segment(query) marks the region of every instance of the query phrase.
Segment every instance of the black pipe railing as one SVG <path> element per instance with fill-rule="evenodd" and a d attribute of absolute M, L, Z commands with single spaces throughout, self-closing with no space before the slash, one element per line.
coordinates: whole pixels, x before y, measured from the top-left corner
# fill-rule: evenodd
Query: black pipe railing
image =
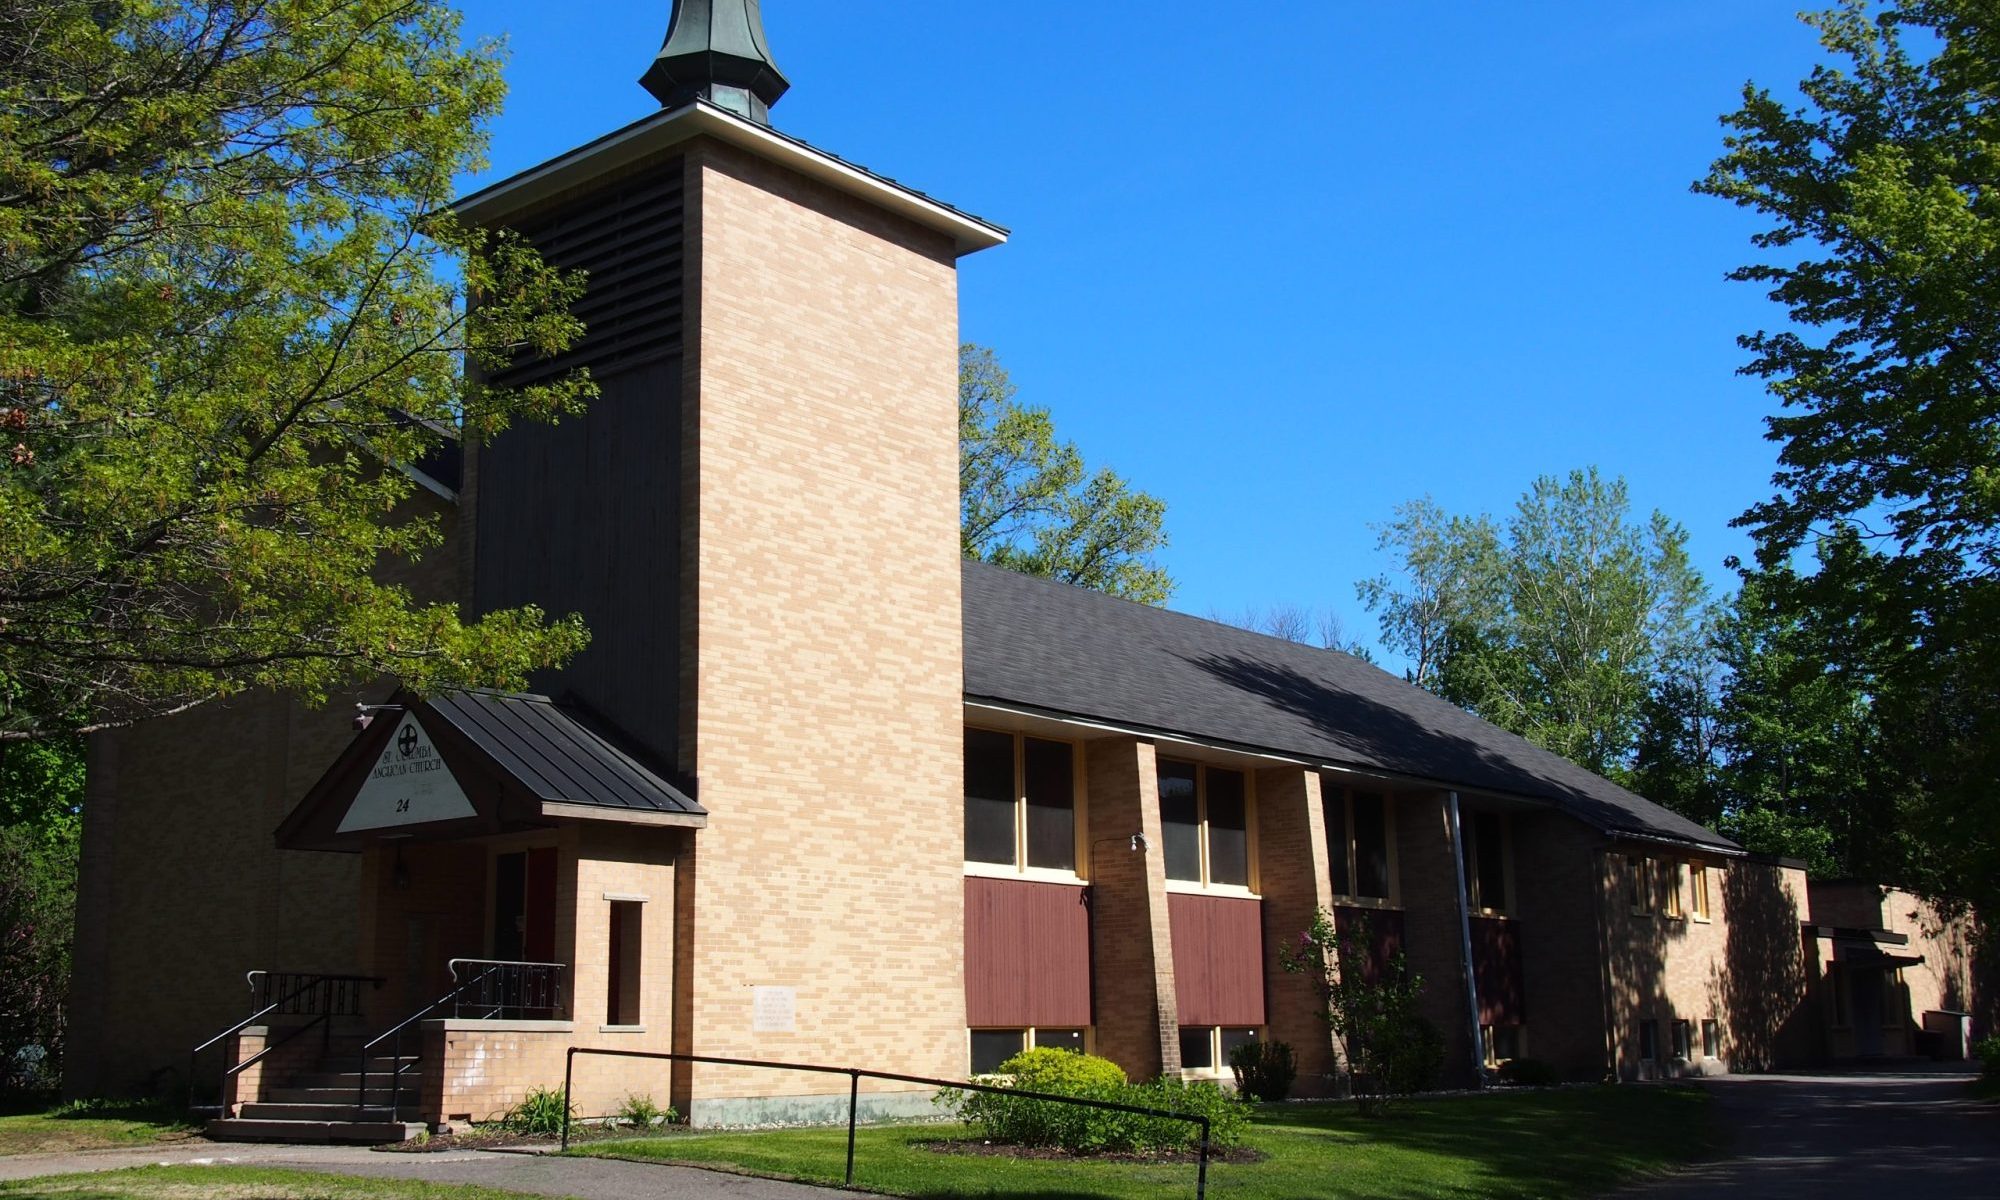
<path fill-rule="evenodd" d="M 312 1028 L 322 1028 L 324 1037 L 331 1037 L 331 1018 L 361 1015 L 362 984 L 378 988 L 386 981 L 377 977 L 254 970 L 245 975 L 256 1011 L 191 1050 L 188 1083 L 188 1110 L 197 1111 L 195 1100 L 201 1053 L 271 1016 L 307 1016 L 312 1017 L 248 1059 L 226 1066 L 220 1077 L 225 1090 L 228 1080 Z"/>
<path fill-rule="evenodd" d="M 365 1044 L 362 1048 L 356 1107 L 357 1116 L 366 1113 L 371 1060 L 376 1049 L 387 1042 L 392 1044 L 393 1070 L 389 1072 L 388 1111 L 392 1121 L 401 1113 L 401 1077 L 411 1064 L 403 1056 L 403 1040 L 406 1030 L 449 1006 L 454 1018 L 482 1020 L 526 1019 L 531 1012 L 552 1019 L 560 1015 L 563 1007 L 562 979 L 566 964 L 513 962 L 497 960 L 454 959 L 449 962 L 453 988 Z M 463 968 L 475 968 L 468 978 L 460 979 Z"/>
<path fill-rule="evenodd" d="M 965 1091 L 988 1093 L 1179 1121 L 1199 1126 L 1197 1200 L 1205 1200 L 1211 1141 L 1210 1117 L 1100 1100 L 1029 1091 L 994 1085 L 923 1077 L 858 1068 L 717 1057 L 670 1052 L 633 1051 L 572 1046 L 567 1049 L 563 1095 L 565 1107 L 561 1141 L 562 1151 L 569 1150 L 571 1099 L 576 1056 L 580 1055 L 644 1059 L 848 1076 L 850 1087 L 848 1111 L 845 1186 L 852 1188 L 854 1180 L 859 1081 L 864 1078 Z"/>

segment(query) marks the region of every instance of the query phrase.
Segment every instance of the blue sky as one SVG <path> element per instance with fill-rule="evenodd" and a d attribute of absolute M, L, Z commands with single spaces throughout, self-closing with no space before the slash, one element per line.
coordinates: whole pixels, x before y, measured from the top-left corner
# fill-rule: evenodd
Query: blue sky
<path fill-rule="evenodd" d="M 1383 569 L 1370 528 L 1401 501 L 1429 493 L 1451 510 L 1506 512 L 1535 475 L 1593 464 L 1628 479 L 1639 510 L 1661 509 L 1688 527 L 1699 566 L 1723 586 L 1722 560 L 1749 547 L 1728 521 L 1767 492 L 1775 449 L 1761 437 L 1770 402 L 1757 381 L 1738 377 L 1737 333 L 1779 323 L 1780 313 L 1754 289 L 1722 278 L 1750 255 L 1751 217 L 1687 190 L 1721 148 L 1717 116 L 1734 108 L 1746 79 L 1787 91 L 1818 56 L 1795 0 L 1365 4 L 1343 1 L 963 4 L 910 0 L 765 0 L 765 26 L 794 90 L 773 110 L 778 127 L 1013 229 L 1012 243 L 962 263 L 962 335 L 998 350 L 1026 400 L 1052 408 L 1062 434 L 1168 502 L 1176 608 L 1203 614 L 1282 602 L 1331 607 L 1372 640 L 1353 582 Z M 512 98 L 493 131 L 493 177 L 523 168 L 655 109 L 636 83 L 664 34 L 669 0 L 560 5 L 478 0 L 465 5 L 468 36 L 508 36 Z"/>

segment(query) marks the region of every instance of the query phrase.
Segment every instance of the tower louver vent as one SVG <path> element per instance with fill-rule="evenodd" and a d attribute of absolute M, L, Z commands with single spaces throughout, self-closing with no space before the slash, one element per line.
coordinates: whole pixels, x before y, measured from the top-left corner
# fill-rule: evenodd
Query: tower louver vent
<path fill-rule="evenodd" d="M 554 358 L 526 356 L 493 379 L 502 386 L 524 386 L 582 366 L 599 376 L 679 354 L 682 342 L 684 210 L 682 161 L 677 158 L 610 186 L 584 203 L 566 205 L 550 217 L 520 221 L 514 226 L 553 266 L 588 272 L 587 292 L 571 311 L 586 324 L 585 335 L 567 352 Z"/>

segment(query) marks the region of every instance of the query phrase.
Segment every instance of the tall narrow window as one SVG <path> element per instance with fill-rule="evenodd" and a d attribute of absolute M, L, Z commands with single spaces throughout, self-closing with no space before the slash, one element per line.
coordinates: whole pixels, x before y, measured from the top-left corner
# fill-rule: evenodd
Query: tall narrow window
<path fill-rule="evenodd" d="M 1072 745 L 1027 737 L 1024 748 L 1024 764 L 1027 831 L 1027 863 L 1032 868 L 1074 871 L 1076 864 L 1075 787 Z"/>
<path fill-rule="evenodd" d="M 1646 859 L 1636 855 L 1628 855 L 1625 859 L 1628 901 L 1633 915 L 1649 915 L 1652 910 Z"/>
<path fill-rule="evenodd" d="M 1079 827 L 1075 747 L 1067 743 L 996 731 L 968 729 L 965 734 L 965 861 L 969 864 L 1072 873 L 1077 869 Z"/>
<path fill-rule="evenodd" d="M 1467 814 L 1461 824 L 1462 848 L 1469 902 L 1473 909 L 1490 913 L 1505 913 L 1508 908 L 1508 843 L 1506 822 L 1503 814 L 1476 812 Z"/>
<path fill-rule="evenodd" d="M 1194 764 L 1164 762 L 1159 765 L 1159 788 L 1162 834 L 1165 844 L 1165 874 L 1168 879 L 1199 883 L 1202 879 L 1201 862 L 1198 769 Z"/>
<path fill-rule="evenodd" d="M 1247 888 L 1249 881 L 1248 817 L 1245 776 L 1241 772 L 1209 768 L 1206 773 L 1205 813 L 1208 842 L 1209 883 Z"/>
<path fill-rule="evenodd" d="M 1695 920 L 1704 922 L 1712 920 L 1709 893 L 1709 872 L 1706 864 L 1692 863 L 1689 870 L 1690 889 L 1692 900 L 1692 912 Z"/>
<path fill-rule="evenodd" d="M 1252 877 L 1249 786 L 1247 776 L 1239 771 L 1164 760 L 1158 764 L 1158 786 L 1166 876 L 1170 881 L 1234 888 L 1248 888 Z"/>
<path fill-rule="evenodd" d="M 965 743 L 965 859 L 970 862 L 1014 865 L 1016 861 L 1016 831 L 1014 785 L 1014 738 L 1011 734 L 967 729 Z"/>
<path fill-rule="evenodd" d="M 1353 822 L 1354 894 L 1360 897 L 1386 900 L 1390 898 L 1387 802 L 1382 794 L 1371 792 L 1355 792 L 1352 799 Z"/>
<path fill-rule="evenodd" d="M 1322 804 L 1328 859 L 1333 896 L 1348 896 L 1352 894 L 1351 849 L 1348 828 L 1348 797 L 1344 790 L 1323 786 Z"/>
<path fill-rule="evenodd" d="M 1683 1061 L 1690 1061 L 1693 1056 L 1691 1023 L 1686 1020 L 1676 1020 L 1673 1025 L 1673 1049 L 1674 1057 Z"/>
<path fill-rule="evenodd" d="M 1701 1025 L 1704 1057 L 1712 1059 L 1720 1058 L 1720 1033 L 1718 1020 L 1711 1018 L 1703 1020 Z"/>
<path fill-rule="evenodd" d="M 1684 918 L 1685 910 L 1681 884 L 1682 866 L 1678 861 L 1667 860 L 1661 862 L 1665 904 L 1664 911 L 1666 916 L 1676 919 Z"/>
<path fill-rule="evenodd" d="M 611 901 L 609 905 L 607 995 L 606 1025 L 633 1028 L 643 1023 L 642 1002 L 643 903 L 632 901 Z"/>

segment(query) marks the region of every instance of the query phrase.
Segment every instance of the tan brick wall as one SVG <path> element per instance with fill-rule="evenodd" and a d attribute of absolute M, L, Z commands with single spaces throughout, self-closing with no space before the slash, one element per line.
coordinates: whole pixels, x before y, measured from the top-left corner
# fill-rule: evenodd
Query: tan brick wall
<path fill-rule="evenodd" d="M 1524 984 L 1526 1056 L 1551 1064 L 1565 1079 L 1600 1080 L 1608 1070 L 1604 976 L 1598 920 L 1602 905 L 1599 875 L 1603 835 L 1579 822 L 1552 811 L 1513 812 L 1509 818 Z"/>
<path fill-rule="evenodd" d="M 1280 955 L 1311 925 L 1316 911 L 1331 911 L 1332 891 L 1318 771 L 1286 767 L 1259 770 L 1256 780 L 1259 881 L 1263 903 L 1267 1027 L 1270 1039 L 1292 1045 L 1298 1066 L 1296 1096 L 1327 1094 L 1335 1061 L 1321 994 L 1309 976 L 1285 972 Z"/>
<path fill-rule="evenodd" d="M 350 692 L 318 711 L 260 693 L 92 738 L 85 804 L 85 863 L 79 885 L 79 940 L 66 1090 L 75 1096 L 184 1089 L 190 1048 L 252 1012 L 244 974 L 253 969 L 352 972 L 360 957 L 359 856 L 276 851 L 272 838 L 277 826 L 352 737 Z M 408 586 L 419 599 L 450 598 L 456 587 L 455 556 L 442 547 L 421 563 L 385 562 L 381 577 Z M 410 511 L 440 515 L 449 541 L 456 514 L 438 498 L 420 490 L 408 502 Z M 391 686 L 377 683 L 361 691 L 370 700 L 386 696 Z M 211 1085 L 219 1057 L 212 1052 L 202 1074 Z"/>
<path fill-rule="evenodd" d="M 690 270 L 697 272 L 688 463 L 691 600 L 683 704 L 698 794 L 713 816 L 683 866 L 694 906 L 681 966 L 690 981 L 683 1047 L 707 1054 L 858 1063 L 927 1075 L 950 1075 L 964 1067 L 961 845 L 962 674 L 956 489 L 956 275 L 948 241 L 726 147 L 700 142 L 689 149 Z M 699 1097 L 824 1093 L 826 1081 L 701 1068 Z M 752 1033 L 753 985 L 796 988 L 797 1032 Z"/>
<path fill-rule="evenodd" d="M 1805 882 L 1801 871 L 1739 859 L 1709 859 L 1710 922 L 1696 920 L 1686 855 L 1636 843 L 1612 847 L 1601 856 L 1609 983 L 1609 1010 L 1618 1076 L 1629 1079 L 1640 1075 L 1640 1021 L 1657 1020 L 1664 1074 L 1763 1069 L 1790 1058 L 1795 1029 L 1802 1020 L 1806 972 L 1800 939 Z M 1630 902 L 1631 855 L 1641 856 L 1650 914 L 1636 915 Z M 1694 1061 L 1672 1062 L 1674 1021 L 1689 1021 Z M 1702 1057 L 1701 1021 L 1718 1021 L 1723 1045 L 1719 1062 Z M 1667 916 L 1666 891 L 1678 886 L 1685 917 Z"/>
<path fill-rule="evenodd" d="M 1159 807 L 1155 749 L 1151 742 L 1117 737 L 1093 742 L 1087 747 L 1086 770 L 1092 838 L 1092 987 L 1096 1053 L 1118 1063 L 1133 1080 L 1145 1080 L 1180 1069 L 1177 1008 Z M 1129 834 L 1143 833 L 1147 848 L 1139 854 L 1130 849 Z"/>

